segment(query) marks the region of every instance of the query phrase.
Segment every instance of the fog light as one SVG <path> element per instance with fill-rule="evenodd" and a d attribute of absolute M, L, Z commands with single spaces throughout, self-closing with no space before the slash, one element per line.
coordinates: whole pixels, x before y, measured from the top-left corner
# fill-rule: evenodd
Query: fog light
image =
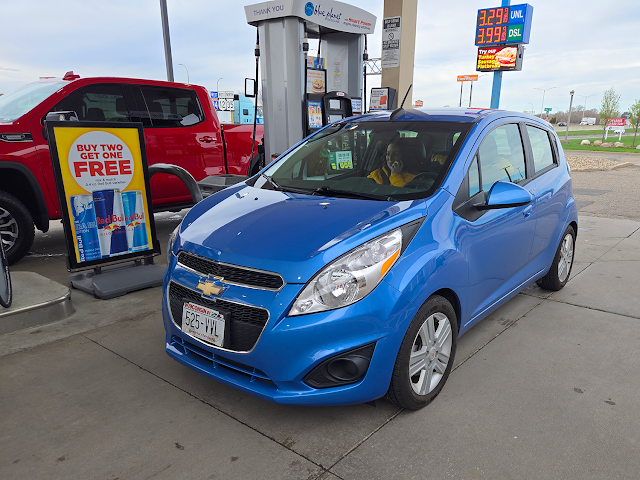
<path fill-rule="evenodd" d="M 326 388 L 354 383 L 362 379 L 366 374 L 375 347 L 375 343 L 349 351 L 341 353 L 326 360 L 317 366 L 305 376 L 304 381 L 313 388 Z"/>

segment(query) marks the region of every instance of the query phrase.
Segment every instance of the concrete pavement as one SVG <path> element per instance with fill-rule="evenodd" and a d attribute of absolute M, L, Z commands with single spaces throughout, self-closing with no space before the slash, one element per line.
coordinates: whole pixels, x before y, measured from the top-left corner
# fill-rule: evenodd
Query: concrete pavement
<path fill-rule="evenodd" d="M 568 285 L 555 294 L 531 286 L 460 338 L 454 369 L 440 397 L 420 412 L 405 412 L 384 401 L 356 406 L 316 408 L 286 407 L 265 402 L 205 378 L 169 359 L 164 352 L 164 333 L 160 316 L 160 288 L 151 289 L 108 301 L 100 301 L 74 290 L 75 315 L 65 321 L 0 336 L 0 478 L 24 479 L 83 478 L 118 479 L 140 478 L 238 479 L 507 478 L 565 479 L 638 478 L 640 451 L 640 304 L 637 293 L 640 282 L 640 221 L 581 216 L 574 268 Z M 32 258 L 27 268 L 64 280 L 56 256 Z M 180 218 L 159 222 L 162 244 Z M 35 249 L 45 254 L 56 253 L 56 242 L 42 241 Z"/>

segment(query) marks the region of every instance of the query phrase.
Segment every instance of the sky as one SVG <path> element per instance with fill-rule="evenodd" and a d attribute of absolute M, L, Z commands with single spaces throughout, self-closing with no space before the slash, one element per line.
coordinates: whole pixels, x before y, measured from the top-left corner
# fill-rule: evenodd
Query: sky
<path fill-rule="evenodd" d="M 167 80 L 159 0 L 0 0 L 0 93 L 7 93 L 42 76 L 61 76 L 70 69 L 83 77 L 102 75 Z M 604 91 L 612 87 L 620 96 L 621 112 L 627 111 L 632 103 L 640 98 L 640 0 L 597 1 L 593 0 L 530 0 L 534 10 L 530 43 L 525 50 L 522 72 L 504 72 L 500 108 L 518 111 L 541 111 L 543 92 L 535 88 L 547 89 L 543 106 L 568 111 L 571 90 L 575 91 L 574 105 L 586 105 L 587 109 L 599 106 Z M 255 76 L 255 28 L 247 24 L 243 6 L 259 2 L 228 0 L 167 0 L 175 81 L 186 82 L 188 69 L 190 82 L 212 89 L 243 91 L 245 77 Z M 500 0 L 451 0 L 447 2 L 418 0 L 413 100 L 422 99 L 426 107 L 458 106 L 460 91 L 457 75 L 475 74 L 477 47 L 473 44 L 477 9 L 499 6 Z M 376 31 L 368 38 L 369 58 L 380 57 L 383 0 L 350 0 L 345 2 L 365 9 L 377 17 Z M 487 74 L 474 83 L 473 107 L 489 106 L 493 74 Z M 367 88 L 380 86 L 380 76 L 367 76 Z M 469 83 L 464 85 L 463 106 L 468 106 Z"/>

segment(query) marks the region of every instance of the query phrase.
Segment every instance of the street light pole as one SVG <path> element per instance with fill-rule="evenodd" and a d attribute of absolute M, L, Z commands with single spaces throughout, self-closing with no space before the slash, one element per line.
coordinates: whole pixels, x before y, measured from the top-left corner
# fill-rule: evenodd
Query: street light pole
<path fill-rule="evenodd" d="M 177 65 L 182 65 L 185 69 L 187 73 L 187 85 L 191 84 L 190 83 L 189 77 L 189 73 L 187 68 L 185 64 L 180 63 Z"/>
<path fill-rule="evenodd" d="M 587 99 L 591 96 L 592 96 L 596 95 L 594 94 L 586 96 L 584 95 L 576 95 L 584 98 L 584 104 L 582 118 L 581 120 L 585 118 L 584 117 L 586 109 L 586 103 Z"/>
<path fill-rule="evenodd" d="M 472 97 L 472 93 L 473 81 L 471 81 L 471 87 L 469 101 L 469 108 L 471 108 Z M 478 75 L 478 79 L 484 76 L 486 76 L 489 74 Z"/>
<path fill-rule="evenodd" d="M 540 118 L 542 118 L 544 107 L 544 100 L 546 91 L 556 88 L 558 87 L 553 87 L 545 89 L 535 87 L 534 89 L 541 90 L 543 91 L 542 104 L 540 116 Z"/>
<path fill-rule="evenodd" d="M 535 114 L 535 110 L 534 105 L 532 102 L 527 102 L 530 103 L 532 105 L 531 114 L 533 115 Z"/>
<path fill-rule="evenodd" d="M 167 78 L 169 82 L 174 82 L 174 77 L 172 64 L 172 60 L 169 29 L 167 7 L 166 0 L 160 0 L 162 25 L 164 44 L 166 65 L 167 71 Z"/>
<path fill-rule="evenodd" d="M 219 80 L 223 79 L 222 77 L 218 79 L 217 82 L 217 88 L 216 86 L 217 90 L 216 90 L 218 93 L 219 96 Z"/>
<path fill-rule="evenodd" d="M 571 117 L 572 105 L 574 93 L 574 90 L 571 90 L 570 93 L 571 96 L 570 105 L 567 122 L 566 127 L 565 138 L 565 142 L 568 142 L 568 135 L 569 125 Z"/>

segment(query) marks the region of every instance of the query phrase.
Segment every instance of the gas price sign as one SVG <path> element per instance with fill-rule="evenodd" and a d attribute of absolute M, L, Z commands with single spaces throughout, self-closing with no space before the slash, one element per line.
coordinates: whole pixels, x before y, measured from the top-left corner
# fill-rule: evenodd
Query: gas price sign
<path fill-rule="evenodd" d="M 506 43 L 514 44 L 525 43 L 529 43 L 533 7 L 528 4 L 482 9 L 478 10 L 475 40 L 475 45 L 479 46 L 494 45 Z"/>

